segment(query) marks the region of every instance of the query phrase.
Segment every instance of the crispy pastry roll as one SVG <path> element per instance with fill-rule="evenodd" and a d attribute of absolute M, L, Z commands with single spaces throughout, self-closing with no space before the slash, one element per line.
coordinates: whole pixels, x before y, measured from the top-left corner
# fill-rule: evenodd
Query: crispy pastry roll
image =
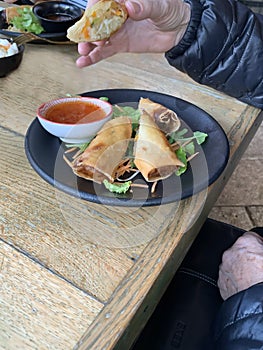
<path fill-rule="evenodd" d="M 74 173 L 78 176 L 101 184 L 105 178 L 106 179 L 113 183 L 115 173 L 127 149 L 132 133 L 132 126 L 129 118 L 125 116 L 109 120 L 99 132 L 95 138 L 91 142 L 85 151 L 78 157 L 74 161 L 72 166 Z"/>
<path fill-rule="evenodd" d="M 172 173 L 176 171 L 179 166 L 185 166 L 177 157 L 175 153 L 171 148 L 169 143 L 166 138 L 164 133 L 162 132 L 148 113 L 142 111 L 139 128 L 135 140 L 134 163 L 145 179 L 146 181 L 151 182 L 157 181 L 169 177 Z"/>
<path fill-rule="evenodd" d="M 173 111 L 160 104 L 154 102 L 147 98 L 141 98 L 139 102 L 139 108 L 141 111 L 145 111 L 150 115 L 161 130 L 166 134 L 172 133 L 180 128 L 181 122 L 176 113 Z"/>
<path fill-rule="evenodd" d="M 88 42 L 99 41 L 104 39 L 108 39 L 112 34 L 118 30 L 127 19 L 127 12 L 125 6 L 121 4 L 116 1 L 110 0 L 101 0 L 92 6 L 86 9 L 81 19 L 68 29 L 67 36 L 71 41 L 76 42 Z"/>

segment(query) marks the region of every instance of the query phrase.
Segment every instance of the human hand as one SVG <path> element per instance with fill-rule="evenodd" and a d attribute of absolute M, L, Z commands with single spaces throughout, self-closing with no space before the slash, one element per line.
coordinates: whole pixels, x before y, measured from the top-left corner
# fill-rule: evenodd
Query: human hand
<path fill-rule="evenodd" d="M 81 56 L 77 59 L 76 63 L 79 68 L 91 65 L 120 52 L 129 52 L 138 53 L 147 52 L 162 53 L 167 51 L 177 44 L 182 37 L 186 29 L 190 19 L 190 6 L 181 0 L 161 0 L 163 1 L 151 0 L 120 0 L 124 2 L 129 16 L 127 20 L 120 30 L 111 36 L 110 40 L 93 43 L 78 43 L 78 51 Z M 88 6 L 91 6 L 99 0 L 89 0 Z"/>
<path fill-rule="evenodd" d="M 219 275 L 218 284 L 222 298 L 226 299 L 240 291 L 247 289 L 253 285 L 263 281 L 263 238 L 254 232 L 247 232 L 240 237 L 239 237 L 232 247 L 224 252 L 222 259 L 222 263 L 219 268 Z"/>
<path fill-rule="evenodd" d="M 2 0 L 6 3 L 7 3 L 11 4 L 16 2 L 18 0 Z"/>

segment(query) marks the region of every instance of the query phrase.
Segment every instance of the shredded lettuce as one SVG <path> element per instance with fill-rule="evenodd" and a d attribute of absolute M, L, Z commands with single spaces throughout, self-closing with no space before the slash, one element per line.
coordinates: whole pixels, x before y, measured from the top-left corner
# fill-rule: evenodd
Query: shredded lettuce
<path fill-rule="evenodd" d="M 130 186 L 132 183 L 132 181 L 128 181 L 121 183 L 119 183 L 115 182 L 111 183 L 107 180 L 105 179 L 103 182 L 103 183 L 107 189 L 111 192 L 117 193 L 122 194 L 120 193 L 125 193 L 129 190 Z"/>

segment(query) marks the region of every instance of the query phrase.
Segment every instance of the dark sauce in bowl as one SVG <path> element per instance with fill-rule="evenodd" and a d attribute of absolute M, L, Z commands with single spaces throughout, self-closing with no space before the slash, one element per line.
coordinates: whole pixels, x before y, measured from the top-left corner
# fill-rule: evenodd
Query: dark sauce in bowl
<path fill-rule="evenodd" d="M 44 29 L 46 33 L 62 33 L 62 32 L 66 33 L 68 28 L 81 18 L 82 14 L 83 14 L 83 10 L 77 6 L 63 1 L 46 1 L 40 2 L 35 4 L 32 11 L 37 18 Z"/>
<path fill-rule="evenodd" d="M 65 14 L 48 14 L 44 17 L 48 20 L 56 21 L 59 22 L 72 20 L 73 18 L 72 16 Z"/>

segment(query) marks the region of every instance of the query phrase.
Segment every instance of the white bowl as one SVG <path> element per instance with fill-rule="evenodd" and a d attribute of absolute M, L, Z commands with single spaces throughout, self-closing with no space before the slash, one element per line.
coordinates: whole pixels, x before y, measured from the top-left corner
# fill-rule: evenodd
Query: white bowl
<path fill-rule="evenodd" d="M 97 133 L 107 121 L 111 119 L 112 113 L 112 105 L 106 101 L 91 97 L 68 97 L 52 100 L 44 103 L 37 109 L 37 117 L 43 128 L 53 135 L 60 138 L 64 142 L 72 144 L 77 143 L 85 143 L 90 141 Z M 85 119 L 81 114 L 77 115 L 78 108 L 88 108 L 92 106 L 96 106 L 100 108 L 96 111 L 88 114 L 87 113 Z M 67 121 L 58 118 L 58 108 L 63 109 L 62 112 Z M 76 120 L 73 120 L 73 113 L 75 113 Z M 80 118 L 79 122 L 76 118 Z"/>

